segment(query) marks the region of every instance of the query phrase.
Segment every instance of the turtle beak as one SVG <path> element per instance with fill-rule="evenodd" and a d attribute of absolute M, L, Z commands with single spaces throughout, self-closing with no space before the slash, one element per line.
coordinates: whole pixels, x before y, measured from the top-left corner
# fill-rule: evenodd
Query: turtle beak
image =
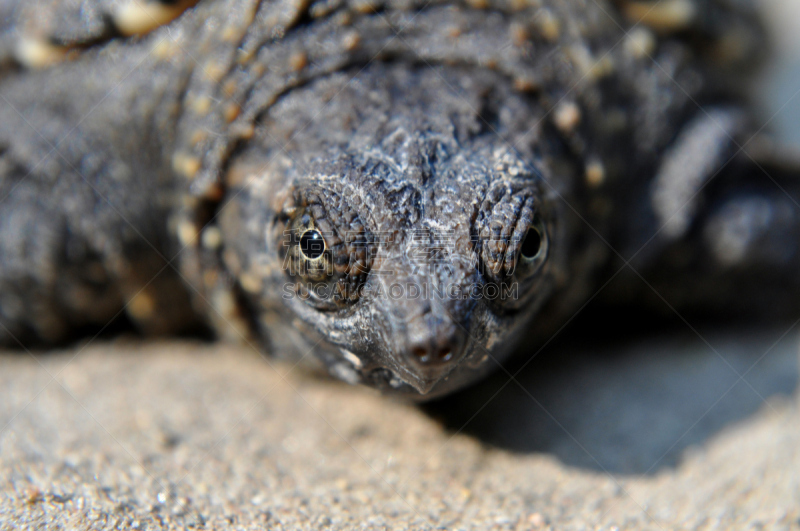
<path fill-rule="evenodd" d="M 437 383 L 454 369 L 462 359 L 467 337 L 466 332 L 449 318 L 429 312 L 425 314 L 417 316 L 406 323 L 405 336 L 402 342 L 405 351 L 398 354 L 406 361 L 405 365 L 410 377 L 406 382 L 422 394 L 427 394 Z"/>

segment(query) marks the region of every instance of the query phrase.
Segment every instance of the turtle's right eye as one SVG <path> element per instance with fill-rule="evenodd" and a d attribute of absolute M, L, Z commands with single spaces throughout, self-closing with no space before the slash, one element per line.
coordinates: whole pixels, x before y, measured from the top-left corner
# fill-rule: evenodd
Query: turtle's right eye
<path fill-rule="evenodd" d="M 284 252 L 284 270 L 293 280 L 297 293 L 320 309 L 335 309 L 356 301 L 359 296 L 359 289 L 365 281 L 371 265 L 373 251 L 372 237 L 354 212 L 343 212 L 340 204 L 330 211 L 323 206 L 322 199 L 339 199 L 328 193 L 324 194 L 307 191 L 296 198 L 299 205 L 291 207 L 284 215 L 287 221 L 282 248 Z"/>
<path fill-rule="evenodd" d="M 326 248 L 323 236 L 315 229 L 311 229 L 304 232 L 301 237 L 299 243 L 300 247 L 300 251 L 306 259 L 312 261 L 321 258 Z"/>

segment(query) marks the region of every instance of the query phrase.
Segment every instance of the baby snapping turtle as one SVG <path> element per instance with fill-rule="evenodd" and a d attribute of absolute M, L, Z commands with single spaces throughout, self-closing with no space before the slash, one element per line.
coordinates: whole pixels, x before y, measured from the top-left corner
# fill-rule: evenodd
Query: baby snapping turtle
<path fill-rule="evenodd" d="M 270 354 L 319 360 L 336 377 L 414 396 L 443 395 L 488 373 L 521 341 L 541 345 L 615 277 L 620 280 L 609 300 L 657 299 L 672 309 L 722 307 L 728 311 L 790 313 L 797 308 L 800 220 L 792 162 L 761 137 L 746 104 L 743 69 L 760 58 L 764 36 L 751 7 L 741 0 L 221 0 L 148 2 L 144 0 L 3 0 L 0 77 L 0 342 L 61 341 L 81 329 L 102 327 L 122 313 L 145 333 L 169 333 L 208 323 L 221 335 L 263 342 Z"/>

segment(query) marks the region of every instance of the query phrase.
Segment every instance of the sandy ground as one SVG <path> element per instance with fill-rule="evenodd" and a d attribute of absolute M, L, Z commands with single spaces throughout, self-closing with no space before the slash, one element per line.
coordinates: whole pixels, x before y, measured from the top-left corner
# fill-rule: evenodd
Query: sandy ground
<path fill-rule="evenodd" d="M 0 529 L 557 529 L 800 529 L 800 412 L 798 408 L 798 328 L 788 324 L 764 330 L 682 333 L 598 349 L 587 346 L 541 356 L 513 381 L 500 374 L 474 389 L 425 408 L 389 400 L 370 391 L 320 379 L 242 347 L 184 342 L 144 343 L 126 339 L 45 353 L 0 353 Z M 765 117 L 788 139 L 800 145 L 800 97 L 792 99 L 800 85 L 800 1 L 760 0 L 771 11 L 781 55 L 772 67 L 772 81 L 763 86 Z"/>
<path fill-rule="evenodd" d="M 664 338 L 593 353 L 564 353 L 532 363 L 513 383 L 499 375 L 470 392 L 426 408 L 392 401 L 368 390 L 319 379 L 288 365 L 269 362 L 245 348 L 185 342 L 147 343 L 125 340 L 33 356 L 16 354 L 0 356 L 0 529 L 43 529 L 532 529 L 800 529 L 800 413 L 798 409 L 798 330 L 787 327 L 768 331 L 710 334 Z"/>

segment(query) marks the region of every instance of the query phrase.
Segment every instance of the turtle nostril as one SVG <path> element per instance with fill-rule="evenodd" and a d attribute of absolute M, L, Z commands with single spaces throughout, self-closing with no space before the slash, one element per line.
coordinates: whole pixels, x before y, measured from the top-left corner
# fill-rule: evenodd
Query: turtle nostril
<path fill-rule="evenodd" d="M 422 363 L 427 363 L 430 359 L 429 351 L 422 347 L 416 347 L 412 349 L 412 353 L 416 359 Z"/>
<path fill-rule="evenodd" d="M 449 362 L 454 357 L 452 348 L 448 346 L 437 349 L 439 350 L 428 349 L 422 346 L 418 346 L 411 349 L 411 353 L 418 362 L 423 364 Z"/>

